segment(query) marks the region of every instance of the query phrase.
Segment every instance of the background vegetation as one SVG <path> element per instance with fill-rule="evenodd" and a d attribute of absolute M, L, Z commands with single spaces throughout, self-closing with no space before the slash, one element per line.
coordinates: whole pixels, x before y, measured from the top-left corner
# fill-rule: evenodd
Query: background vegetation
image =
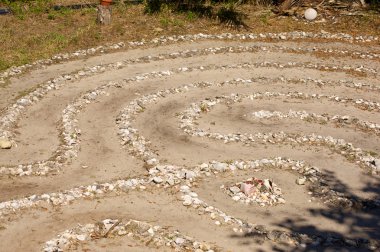
<path fill-rule="evenodd" d="M 92 47 L 109 43 L 147 39 L 163 35 L 204 33 L 243 32 L 279 32 L 299 30 L 320 32 L 322 30 L 333 32 L 344 32 L 355 34 L 367 33 L 380 36 L 380 20 L 379 13 L 369 11 L 365 15 L 349 16 L 334 14 L 334 19 L 325 16 L 325 22 L 321 18 L 315 22 L 308 22 L 294 17 L 280 16 L 272 12 L 273 5 L 267 5 L 274 2 L 267 0 L 248 0 L 244 1 L 234 0 L 180 0 L 176 1 L 162 0 L 145 1 L 144 4 L 132 4 L 119 1 L 112 7 L 113 15 L 112 25 L 106 26 L 101 26 L 96 23 L 96 5 L 100 2 L 97 0 L 0 0 L 0 8 L 10 8 L 13 14 L 0 16 L 0 71 L 15 65 L 20 65 L 32 62 L 38 59 L 48 58 L 57 53 Z M 60 8 L 53 8 L 57 5 L 79 4 L 90 3 L 93 7 L 80 9 Z"/>

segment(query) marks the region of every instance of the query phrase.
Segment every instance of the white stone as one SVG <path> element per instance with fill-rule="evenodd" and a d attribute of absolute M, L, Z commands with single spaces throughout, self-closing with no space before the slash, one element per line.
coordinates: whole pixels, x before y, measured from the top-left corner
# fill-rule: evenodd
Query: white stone
<path fill-rule="evenodd" d="M 236 195 L 231 198 L 235 201 L 239 201 L 241 198 L 238 196 Z"/>
<path fill-rule="evenodd" d="M 189 179 L 193 179 L 196 175 L 197 174 L 193 171 L 186 171 L 186 179 L 191 180 Z"/>
<path fill-rule="evenodd" d="M 210 216 L 212 220 L 213 218 L 213 220 L 217 218 L 217 214 L 215 213 L 211 213 Z"/>
<path fill-rule="evenodd" d="M 86 235 L 82 234 L 83 235 L 78 235 L 76 236 L 77 240 L 82 241 L 86 240 Z"/>
<path fill-rule="evenodd" d="M 179 237 L 178 236 L 175 240 L 175 243 L 178 245 L 180 245 L 184 243 L 185 241 L 183 238 Z"/>
<path fill-rule="evenodd" d="M 191 196 L 189 195 L 185 195 L 183 196 L 182 197 L 183 201 L 183 205 L 188 206 L 190 206 L 192 204 L 192 200 L 193 201 Z"/>
<path fill-rule="evenodd" d="M 317 16 L 317 12 L 316 10 L 312 8 L 309 8 L 305 11 L 305 15 L 304 13 L 306 19 L 312 21 L 310 20 L 314 20 Z"/>
<path fill-rule="evenodd" d="M 213 168 L 218 171 L 223 171 L 227 168 L 227 164 L 226 163 L 222 163 L 218 162 L 213 164 Z"/>
<path fill-rule="evenodd" d="M 233 193 L 235 194 L 240 192 L 241 191 L 239 187 L 235 186 L 231 187 L 228 189 Z"/>
<path fill-rule="evenodd" d="M 163 179 L 160 177 L 154 177 L 153 180 L 156 184 L 159 184 L 163 182 Z"/>
<path fill-rule="evenodd" d="M 304 185 L 306 181 L 306 177 L 300 177 L 302 178 L 297 178 L 296 183 L 296 184 L 300 185 Z"/>
<path fill-rule="evenodd" d="M 182 192 L 186 192 L 185 193 L 190 191 L 190 187 L 186 185 L 184 185 L 180 187 L 180 191 Z"/>

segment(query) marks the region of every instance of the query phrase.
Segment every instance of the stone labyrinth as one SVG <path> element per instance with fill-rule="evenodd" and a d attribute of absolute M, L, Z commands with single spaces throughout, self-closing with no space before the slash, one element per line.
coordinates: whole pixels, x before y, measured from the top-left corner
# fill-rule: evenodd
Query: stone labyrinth
<path fill-rule="evenodd" d="M 292 251 L 328 248 L 342 250 L 379 250 L 380 224 L 380 158 L 380 48 L 377 37 L 322 33 L 291 32 L 278 34 L 248 34 L 194 35 L 163 37 L 148 41 L 122 43 L 56 56 L 1 73 L 0 116 L 0 237 L 3 251 L 258 251 L 279 250 Z"/>

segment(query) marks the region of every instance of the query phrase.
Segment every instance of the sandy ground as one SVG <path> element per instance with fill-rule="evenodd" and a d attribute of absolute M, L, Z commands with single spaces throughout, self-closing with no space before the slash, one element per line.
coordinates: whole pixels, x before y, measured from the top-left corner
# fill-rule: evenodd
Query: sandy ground
<path fill-rule="evenodd" d="M 28 196 L 61 191 L 96 182 L 107 182 L 122 178 L 148 176 L 146 164 L 122 145 L 116 122 L 117 116 L 132 100 L 157 91 L 202 81 L 217 83 L 238 78 L 244 79 L 262 77 L 274 79 L 247 85 L 240 85 L 194 89 L 184 93 L 169 95 L 146 106 L 143 112 L 136 116 L 133 126 L 151 143 L 149 147 L 159 156 L 161 163 L 187 167 L 189 169 L 203 162 L 270 158 L 279 156 L 302 160 L 328 174 L 330 187 L 351 197 L 370 199 L 378 197 L 380 181 L 378 175 L 368 175 L 364 169 L 354 162 L 324 146 L 289 144 L 269 144 L 258 141 L 248 147 L 239 142 L 227 143 L 206 137 L 188 136 L 179 126 L 177 115 L 194 103 L 224 95 L 269 92 L 286 93 L 296 91 L 311 94 L 337 95 L 342 97 L 380 102 L 379 93 L 380 83 L 379 74 L 357 75 L 343 69 L 342 66 L 366 67 L 380 70 L 380 59 L 363 59 L 332 53 L 327 57 L 318 57 L 317 53 L 287 52 L 276 49 L 280 46 L 292 48 L 328 48 L 353 52 L 378 53 L 380 48 L 339 42 L 321 44 L 283 41 L 276 43 L 231 41 L 184 42 L 143 49 L 133 49 L 47 66 L 10 79 L 10 84 L 0 91 L 0 108 L 4 109 L 14 103 L 16 96 L 58 75 L 71 73 L 87 67 L 141 57 L 214 47 L 265 46 L 267 51 L 197 55 L 128 65 L 119 69 L 113 69 L 74 81 L 69 81 L 59 89 L 50 91 L 38 102 L 26 108 L 13 129 L 17 145 L 7 150 L 0 150 L 0 166 L 10 167 L 52 158 L 61 141 L 58 124 L 64 108 L 82 94 L 111 81 L 120 81 L 143 73 L 201 66 L 230 66 L 246 63 L 276 62 L 282 64 L 297 62 L 301 64 L 330 64 L 341 68 L 333 71 L 296 66 L 288 68 L 270 67 L 231 68 L 184 72 L 129 83 L 121 88 L 111 87 L 106 90 L 107 95 L 99 96 L 76 116 L 81 131 L 79 154 L 69 163 L 65 163 L 60 171 L 43 176 L 0 176 L 0 200 L 3 202 Z M 201 241 L 206 241 L 218 246 L 224 251 L 310 250 L 305 248 L 268 241 L 258 242 L 255 238 L 235 233 L 228 224 L 217 226 L 208 215 L 199 215 L 196 209 L 182 205 L 178 188 L 161 188 L 101 196 L 91 199 L 78 199 L 71 204 L 57 207 L 47 206 L 19 211 L 2 217 L 0 224 L 1 251 L 42 251 L 45 242 L 55 237 L 60 233 L 77 225 L 97 222 L 107 218 L 134 219 L 175 230 Z M 253 175 L 248 171 L 216 174 L 198 179 L 194 190 L 202 200 L 232 216 L 273 229 L 317 235 L 333 234 L 354 239 L 378 239 L 380 235 L 380 211 L 376 209 L 343 210 L 328 206 L 308 193 L 307 186 L 296 185 L 297 175 L 287 171 L 268 168 L 254 174 L 258 178 L 271 178 L 283 191 L 287 203 L 277 206 L 263 207 L 236 202 L 221 190 L 220 186 L 241 181 Z M 239 132 L 280 132 L 320 135 L 343 139 L 364 150 L 380 153 L 380 134 L 330 123 L 324 124 L 304 121 L 297 118 L 280 119 L 276 118 L 258 119 L 250 115 L 257 110 L 274 111 L 304 110 L 310 113 L 336 115 L 348 115 L 364 121 L 380 124 L 379 110 L 366 111 L 347 103 L 338 103 L 327 100 L 303 100 L 280 97 L 241 102 L 229 105 L 219 104 L 197 120 L 197 127 L 225 134 Z M 88 241 L 76 245 L 74 250 L 89 251 L 172 251 L 166 247 L 157 248 L 146 246 L 128 236 Z M 332 82 L 328 85 L 278 82 L 277 78 L 309 78 Z M 342 80 L 372 84 L 376 89 L 346 87 L 338 82 Z M 314 250 L 349 250 L 353 248 L 334 248 L 318 247 Z"/>

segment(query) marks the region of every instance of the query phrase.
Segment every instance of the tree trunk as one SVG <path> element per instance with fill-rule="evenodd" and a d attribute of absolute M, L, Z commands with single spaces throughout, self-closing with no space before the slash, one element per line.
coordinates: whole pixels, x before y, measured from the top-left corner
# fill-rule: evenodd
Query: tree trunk
<path fill-rule="evenodd" d="M 98 11 L 97 18 L 97 22 L 100 24 L 105 25 L 109 25 L 111 22 L 111 8 L 110 6 L 98 5 L 97 9 Z"/>

